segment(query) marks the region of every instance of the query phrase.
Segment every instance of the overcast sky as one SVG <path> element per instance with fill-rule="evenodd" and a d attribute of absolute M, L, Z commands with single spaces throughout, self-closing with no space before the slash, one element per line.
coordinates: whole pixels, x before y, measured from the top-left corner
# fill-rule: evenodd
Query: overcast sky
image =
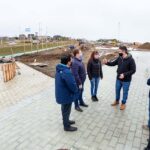
<path fill-rule="evenodd" d="M 91 40 L 95 40 L 101 38 L 118 38 L 122 40 L 129 41 L 139 41 L 143 42 L 150 41 L 150 0 L 0 0 L 0 36 L 8 35 L 12 36 L 21 33 L 25 33 L 25 28 L 30 27 L 32 33 L 39 32 L 39 23 L 42 29 L 41 33 L 46 35 L 46 30 L 50 36 L 57 34 L 78 38 L 85 38 Z M 120 27 L 118 26 L 120 21 Z"/>

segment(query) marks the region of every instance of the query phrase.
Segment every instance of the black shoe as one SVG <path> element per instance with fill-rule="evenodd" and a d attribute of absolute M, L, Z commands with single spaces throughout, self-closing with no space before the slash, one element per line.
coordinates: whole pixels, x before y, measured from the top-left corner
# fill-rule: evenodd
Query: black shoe
<path fill-rule="evenodd" d="M 80 112 L 84 112 L 83 111 L 80 107 L 77 107 L 74 109 Z"/>
<path fill-rule="evenodd" d="M 145 150 L 150 150 L 150 148 L 146 147 L 146 148 L 143 149 Z"/>
<path fill-rule="evenodd" d="M 77 131 L 77 127 L 73 127 L 71 126 L 63 129 L 65 130 L 63 131 L 67 131 L 72 132 Z"/>
<path fill-rule="evenodd" d="M 83 107 L 88 107 L 88 105 L 84 103 L 79 105 Z"/>
<path fill-rule="evenodd" d="M 98 101 L 100 100 L 96 97 L 98 96 L 95 96 L 96 101 Z"/>
<path fill-rule="evenodd" d="M 71 125 L 75 124 L 75 121 L 73 121 L 69 120 L 69 124 Z"/>
<path fill-rule="evenodd" d="M 98 101 L 95 96 L 91 96 L 93 97 L 91 98 L 93 102 L 94 102 Z"/>

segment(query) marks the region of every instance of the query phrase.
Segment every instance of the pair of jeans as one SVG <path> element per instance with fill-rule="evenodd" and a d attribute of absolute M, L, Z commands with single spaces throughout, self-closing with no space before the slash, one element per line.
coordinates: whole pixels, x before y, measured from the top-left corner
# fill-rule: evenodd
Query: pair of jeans
<path fill-rule="evenodd" d="M 75 108 L 78 108 L 80 103 L 81 105 L 84 104 L 83 97 L 84 88 L 84 84 L 82 84 L 83 88 L 82 89 L 78 89 L 78 97 L 75 101 Z"/>
<path fill-rule="evenodd" d="M 91 81 L 90 79 L 91 85 L 91 96 L 96 96 L 97 94 L 98 87 L 99 85 L 100 77 L 93 77 Z"/>
<path fill-rule="evenodd" d="M 66 128 L 70 127 L 69 120 L 70 115 L 71 111 L 72 103 L 68 104 L 62 104 L 61 106 L 62 116 L 64 128 Z"/>
<path fill-rule="evenodd" d="M 116 101 L 119 101 L 120 99 L 120 92 L 122 87 L 123 89 L 123 95 L 122 104 L 126 104 L 127 99 L 128 97 L 128 93 L 130 85 L 130 82 L 124 82 L 120 80 L 117 79 L 116 82 Z"/>

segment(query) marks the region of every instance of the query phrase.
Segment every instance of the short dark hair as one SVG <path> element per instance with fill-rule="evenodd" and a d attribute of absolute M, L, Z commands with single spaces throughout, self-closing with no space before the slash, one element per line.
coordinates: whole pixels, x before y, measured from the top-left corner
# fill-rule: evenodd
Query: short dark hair
<path fill-rule="evenodd" d="M 69 61 L 70 63 L 72 56 L 71 54 L 70 54 L 65 54 L 61 56 L 61 64 L 67 65 Z"/>
<path fill-rule="evenodd" d="M 75 57 L 78 53 L 79 55 L 80 50 L 79 49 L 75 49 L 73 52 L 73 54 Z"/>
<path fill-rule="evenodd" d="M 126 52 L 127 54 L 128 50 L 126 46 L 119 46 L 119 50 L 120 49 Z"/>

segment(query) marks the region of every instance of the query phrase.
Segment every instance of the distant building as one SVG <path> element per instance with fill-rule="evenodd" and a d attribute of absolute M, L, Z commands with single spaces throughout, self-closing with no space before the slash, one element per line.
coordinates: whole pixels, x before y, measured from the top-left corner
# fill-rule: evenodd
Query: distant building
<path fill-rule="evenodd" d="M 0 37 L 0 40 L 5 41 L 9 41 L 9 37 L 5 36 L 7 37 Z"/>
<path fill-rule="evenodd" d="M 71 39 L 69 37 L 65 37 L 60 35 L 54 35 L 53 38 L 53 40 L 63 41 Z"/>
<path fill-rule="evenodd" d="M 35 38 L 35 34 L 28 34 L 28 39 L 31 40 L 31 39 L 34 40 Z"/>
<path fill-rule="evenodd" d="M 19 40 L 25 40 L 26 39 L 26 35 L 24 34 L 20 34 L 19 36 Z"/>

